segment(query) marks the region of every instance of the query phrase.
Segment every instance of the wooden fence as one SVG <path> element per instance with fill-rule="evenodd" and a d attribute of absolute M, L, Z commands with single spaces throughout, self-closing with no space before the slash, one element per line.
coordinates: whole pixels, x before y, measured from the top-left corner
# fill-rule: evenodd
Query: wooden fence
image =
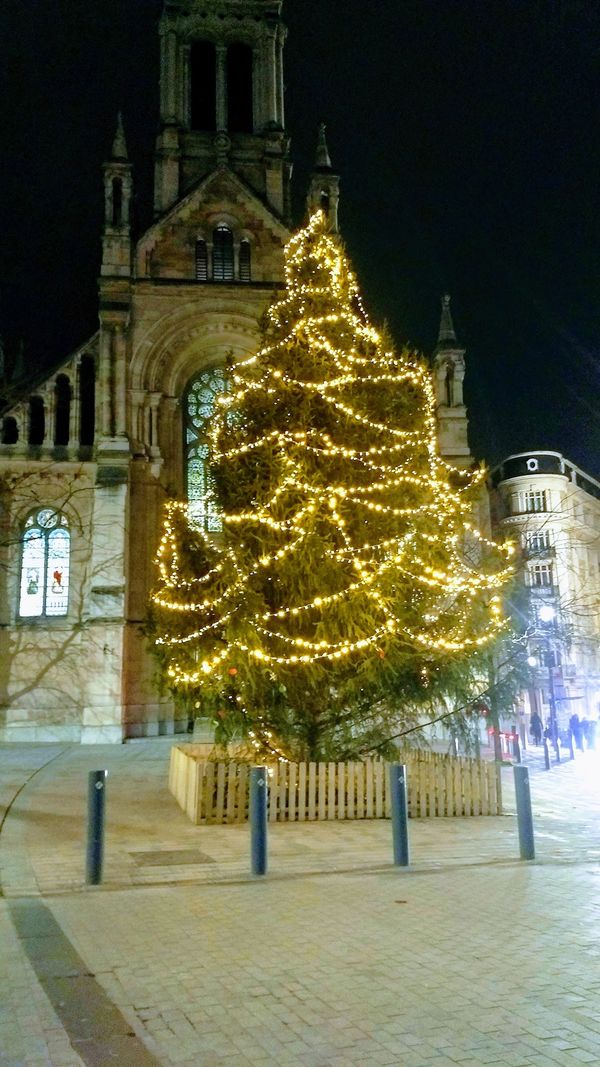
<path fill-rule="evenodd" d="M 269 766 L 269 821 L 296 821 L 389 818 L 391 811 L 388 764 L 381 762 L 328 763 L 277 763 Z M 399 762 L 407 763 L 409 816 L 414 817 L 497 815 L 502 813 L 499 768 L 491 762 L 446 756 L 434 753 L 409 751 L 399 754 Z M 207 759 L 211 746 L 189 744 L 172 747 L 169 776 L 169 790 L 193 823 L 239 823 L 248 819 L 249 765 L 232 761 L 214 762 Z"/>

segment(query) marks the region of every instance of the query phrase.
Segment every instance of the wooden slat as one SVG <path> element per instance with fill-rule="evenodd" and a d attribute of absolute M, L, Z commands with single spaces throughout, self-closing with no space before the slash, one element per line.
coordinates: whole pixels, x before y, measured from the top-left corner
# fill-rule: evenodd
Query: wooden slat
<path fill-rule="evenodd" d="M 249 773 L 247 764 L 243 763 L 239 765 L 237 799 L 236 823 L 246 822 L 249 816 L 248 810 L 249 802 Z"/>
<path fill-rule="evenodd" d="M 337 818 L 341 820 L 346 819 L 346 768 L 348 765 L 342 762 L 338 762 L 336 770 L 337 794 Z"/>
<path fill-rule="evenodd" d="M 445 764 L 444 768 L 445 790 L 445 816 L 455 816 L 454 797 L 454 783 L 452 767 L 449 759 Z"/>
<path fill-rule="evenodd" d="M 364 771 L 364 764 L 360 763 L 355 763 L 356 794 L 356 818 L 364 819 L 365 811 Z"/>
<path fill-rule="evenodd" d="M 216 777 L 217 783 L 215 809 L 215 819 L 220 824 L 223 820 L 225 808 L 225 794 L 226 776 L 225 772 L 226 766 L 224 763 L 217 763 L 217 773 Z"/>
<path fill-rule="evenodd" d="M 374 797 L 373 782 L 373 765 L 372 761 L 365 762 L 365 781 L 366 803 L 366 818 L 373 818 L 373 801 Z"/>
<path fill-rule="evenodd" d="M 381 818 L 384 816 L 384 774 L 385 768 L 383 763 L 377 762 L 374 766 L 375 803 L 375 818 Z"/>
<path fill-rule="evenodd" d="M 461 768 L 460 766 L 461 760 L 456 758 L 454 761 L 453 775 L 454 781 L 454 795 L 455 813 L 460 816 L 462 816 L 464 812 L 464 807 L 462 791 Z"/>
<path fill-rule="evenodd" d="M 317 764 L 317 774 L 318 806 L 318 819 L 325 820 L 327 816 L 327 794 L 326 790 L 327 770 L 327 765 L 321 762 Z"/>
<path fill-rule="evenodd" d="M 280 764 L 275 764 L 268 768 L 267 776 L 268 790 L 268 817 L 269 821 L 276 821 L 278 810 L 279 794 L 278 789 Z"/>
<path fill-rule="evenodd" d="M 328 769 L 327 798 L 327 820 L 333 820 L 338 817 L 336 803 L 337 768 L 336 762 L 328 762 Z"/>
<path fill-rule="evenodd" d="M 214 791 L 215 769 L 215 764 L 210 761 L 205 768 L 203 789 L 204 797 L 203 801 L 204 817 L 207 823 L 215 821 L 215 804 Z"/>
<path fill-rule="evenodd" d="M 317 801 L 316 770 L 317 764 L 311 761 L 308 765 L 308 819 L 312 821 L 317 818 L 317 809 L 316 802 Z"/>
<path fill-rule="evenodd" d="M 299 818 L 298 811 L 298 795 L 297 786 L 298 764 L 292 763 L 288 767 L 289 779 L 288 817 L 289 821 L 295 821 Z"/>
<path fill-rule="evenodd" d="M 350 762 L 347 766 L 346 801 L 346 809 L 348 819 L 354 819 L 355 815 L 355 801 L 356 781 L 355 762 Z"/>
<path fill-rule="evenodd" d="M 289 765 L 281 762 L 278 766 L 279 779 L 278 816 L 279 821 L 286 821 L 290 819 L 289 810 L 289 774 L 288 776 Z"/>
<path fill-rule="evenodd" d="M 237 769 L 237 763 L 231 762 L 225 765 L 227 769 L 225 804 L 225 822 L 228 824 L 234 822 L 235 810 L 236 791 Z"/>
<path fill-rule="evenodd" d="M 298 764 L 298 821 L 305 821 L 307 814 L 307 766 L 305 762 Z"/>

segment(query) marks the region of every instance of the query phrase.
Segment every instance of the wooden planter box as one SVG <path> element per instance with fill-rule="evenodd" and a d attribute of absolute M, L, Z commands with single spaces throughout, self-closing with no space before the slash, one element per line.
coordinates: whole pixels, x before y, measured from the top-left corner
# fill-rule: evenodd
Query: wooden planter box
<path fill-rule="evenodd" d="M 365 761 L 349 763 L 277 763 L 269 766 L 269 821 L 296 821 L 389 818 L 391 814 L 388 765 L 382 762 Z M 407 764 L 409 817 L 498 815 L 502 812 L 499 768 L 492 762 L 446 756 L 433 753 L 412 751 L 399 754 L 398 761 Z M 249 764 L 241 762 L 214 762 L 209 759 L 210 745 L 173 745 L 170 761 L 169 790 L 193 823 L 239 823 L 248 819 Z"/>

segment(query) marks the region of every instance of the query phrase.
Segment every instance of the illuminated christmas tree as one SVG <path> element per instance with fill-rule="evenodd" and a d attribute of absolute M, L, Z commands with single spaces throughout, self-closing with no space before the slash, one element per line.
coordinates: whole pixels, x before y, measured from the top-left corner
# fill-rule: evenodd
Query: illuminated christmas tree
<path fill-rule="evenodd" d="M 356 282 L 338 238 L 329 233 L 320 212 L 286 246 L 286 291 L 267 312 L 262 347 L 256 356 L 226 368 L 230 390 L 219 399 L 212 434 L 212 476 L 222 515 L 222 534 L 206 534 L 195 525 L 186 503 L 169 503 L 158 556 L 160 583 L 153 597 L 155 643 L 170 685 L 217 719 L 220 737 L 248 736 L 258 751 L 270 750 L 290 758 L 345 758 L 366 751 L 411 717 L 421 698 L 430 700 L 445 668 L 488 644 L 503 628 L 500 592 L 512 570 L 506 561 L 512 546 L 491 544 L 472 527 L 473 501 L 484 472 L 455 472 L 442 460 L 437 446 L 434 392 L 428 368 L 410 351 L 399 355 L 369 323 L 361 304 Z"/>

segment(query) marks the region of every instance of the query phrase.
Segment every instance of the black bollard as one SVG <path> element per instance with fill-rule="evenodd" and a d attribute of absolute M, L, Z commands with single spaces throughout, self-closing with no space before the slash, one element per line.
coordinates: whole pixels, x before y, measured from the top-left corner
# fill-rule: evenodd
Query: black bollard
<path fill-rule="evenodd" d="M 544 738 L 543 743 L 544 754 L 545 768 L 546 770 L 550 770 L 550 758 L 548 742 L 547 738 Z"/>
<path fill-rule="evenodd" d="M 514 765 L 513 769 L 515 785 L 520 853 L 521 859 L 530 860 L 535 859 L 534 837 L 531 798 L 529 783 L 529 772 L 527 767 Z"/>
<path fill-rule="evenodd" d="M 250 768 L 250 796 L 249 813 L 251 829 L 251 870 L 253 875 L 265 875 L 267 870 L 267 800 L 268 796 L 267 775 L 267 768 L 263 766 Z"/>
<path fill-rule="evenodd" d="M 398 866 L 409 866 L 408 820 L 407 781 L 406 766 L 399 763 L 392 763 L 389 767 L 392 822 L 394 864 Z"/>
<path fill-rule="evenodd" d="M 513 755 L 515 760 L 519 763 L 521 762 L 521 754 L 520 743 L 518 735 L 515 733 L 513 736 Z"/>
<path fill-rule="evenodd" d="M 569 754 L 570 760 L 574 760 L 575 757 L 573 741 L 573 734 L 572 730 L 569 730 L 568 734 Z"/>
<path fill-rule="evenodd" d="M 102 881 L 104 850 L 105 803 L 107 770 L 89 771 L 88 780 L 88 818 L 86 864 L 86 884 L 97 885 Z"/>

